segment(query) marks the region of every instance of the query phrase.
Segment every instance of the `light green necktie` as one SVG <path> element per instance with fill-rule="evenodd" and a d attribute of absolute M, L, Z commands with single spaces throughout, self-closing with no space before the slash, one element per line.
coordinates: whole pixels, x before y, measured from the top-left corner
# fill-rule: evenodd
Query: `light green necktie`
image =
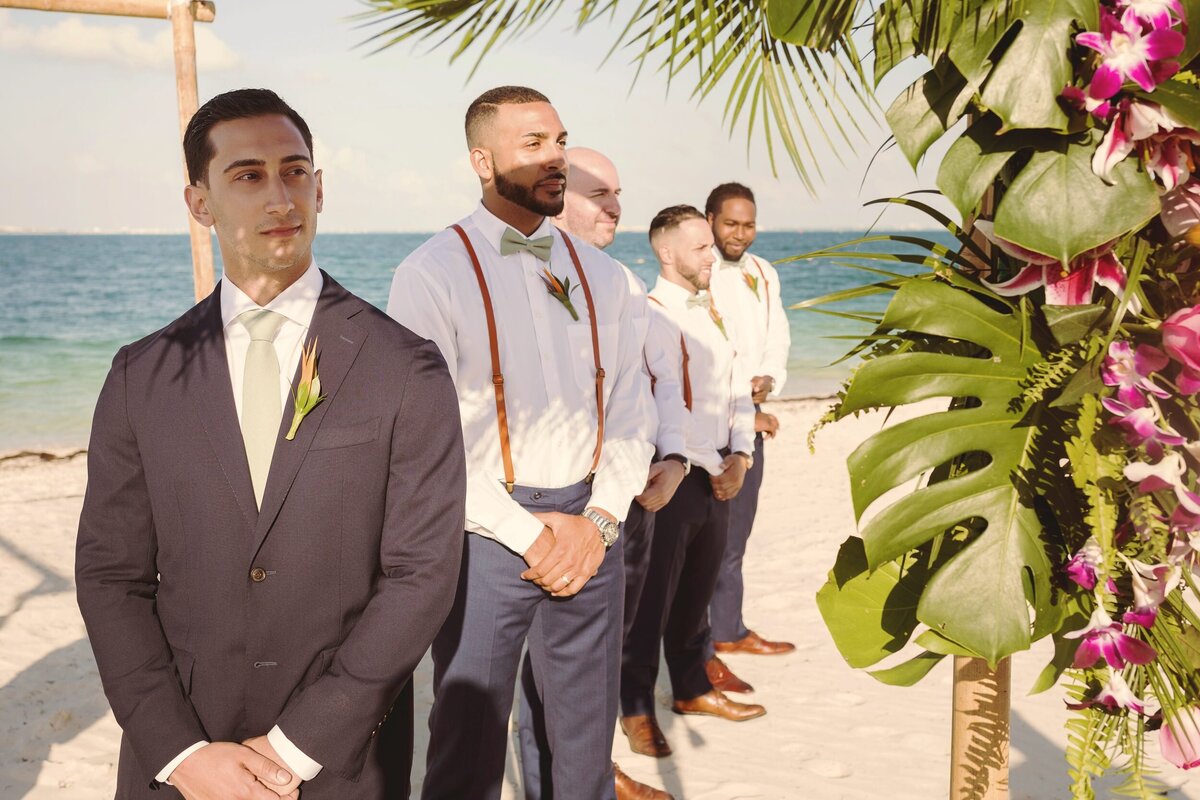
<path fill-rule="evenodd" d="M 513 228 L 508 227 L 502 236 L 500 250 L 502 257 L 525 250 L 544 262 L 550 260 L 553 241 L 553 236 L 546 236 L 533 239 L 528 239 Z"/>
<path fill-rule="evenodd" d="M 263 309 L 244 312 L 237 319 L 250 334 L 251 341 L 246 354 L 243 386 L 241 427 L 257 506 L 260 508 L 282 416 L 280 385 L 280 366 L 273 341 L 285 319 L 282 315 Z"/>

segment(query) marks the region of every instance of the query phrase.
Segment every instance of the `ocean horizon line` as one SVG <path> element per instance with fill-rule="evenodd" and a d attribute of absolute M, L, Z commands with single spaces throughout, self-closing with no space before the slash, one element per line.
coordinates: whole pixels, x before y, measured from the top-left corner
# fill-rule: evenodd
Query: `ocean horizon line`
<path fill-rule="evenodd" d="M 78 230 L 24 229 L 11 226 L 0 226 L 0 236 L 189 236 L 189 230 L 132 229 L 110 230 Z M 320 236 L 341 235 L 432 235 L 441 229 L 435 230 L 320 230 Z M 830 227 L 828 228 L 760 228 L 758 233 L 782 233 L 805 234 L 834 233 L 862 233 L 867 229 L 860 227 Z M 910 227 L 902 226 L 891 226 L 884 228 L 876 226 L 875 229 L 891 232 L 938 232 L 943 229 L 923 226 Z M 618 228 L 617 233 L 631 233 L 644 234 L 648 231 L 647 227 Z"/>

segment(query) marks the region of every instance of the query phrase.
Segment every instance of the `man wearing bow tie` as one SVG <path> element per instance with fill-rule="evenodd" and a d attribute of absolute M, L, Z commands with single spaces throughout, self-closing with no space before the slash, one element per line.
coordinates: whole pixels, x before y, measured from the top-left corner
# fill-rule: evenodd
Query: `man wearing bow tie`
<path fill-rule="evenodd" d="M 556 229 L 550 219 L 562 211 L 566 172 L 566 131 L 547 98 L 532 89 L 508 86 L 487 91 L 468 107 L 465 127 L 471 162 L 482 186 L 482 202 L 475 212 L 423 244 L 396 269 L 388 313 L 439 345 L 456 383 L 467 454 L 467 529 L 456 603 L 433 647 L 435 696 L 423 798 L 500 798 L 508 727 L 521 651 L 526 642 L 544 705 L 547 736 L 553 759 L 551 780 L 559 797 L 605 800 L 615 797 L 610 753 L 616 715 L 621 629 L 623 579 L 618 524 L 646 481 L 652 453 L 647 428 L 649 396 L 634 319 L 638 313 L 622 270 L 598 250 Z"/>
<path fill-rule="evenodd" d="M 670 674 L 675 713 L 709 715 L 740 722 L 765 714 L 763 706 L 734 702 L 712 685 L 706 670 L 707 613 L 727 536 L 730 502 L 738 493 L 753 459 L 754 411 L 747 380 L 741 374 L 729 325 L 707 291 L 714 261 L 712 232 L 699 210 L 687 205 L 665 208 L 651 221 L 649 241 L 662 269 L 651 295 L 651 323 L 646 340 L 659 340 L 677 351 L 684 375 L 685 403 L 689 410 L 686 455 L 693 467 L 670 501 L 657 514 L 651 549 L 649 574 L 624 651 L 621 681 L 622 726 L 634 751 L 660 759 L 672 753 L 655 718 L 654 692 L 661 643 Z"/>

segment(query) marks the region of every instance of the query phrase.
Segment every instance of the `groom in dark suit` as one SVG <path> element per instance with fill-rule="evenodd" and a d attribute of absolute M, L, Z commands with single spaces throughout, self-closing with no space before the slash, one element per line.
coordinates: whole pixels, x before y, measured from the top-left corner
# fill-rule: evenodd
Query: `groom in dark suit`
<path fill-rule="evenodd" d="M 312 137 L 302 118 L 271 91 L 241 90 L 214 97 L 191 120 L 183 142 L 190 180 L 185 196 L 193 217 L 217 231 L 224 275 L 213 294 L 162 330 L 119 351 L 97 403 L 88 456 L 89 481 L 79 528 L 76 570 L 78 597 L 107 697 L 123 729 L 116 797 L 215 799 L 295 797 L 302 779 L 305 800 L 408 797 L 412 749 L 412 672 L 444 620 L 454 598 L 464 529 L 465 464 L 456 393 L 439 350 L 341 287 L 314 264 L 311 247 L 322 202 L 321 173 L 313 168 Z"/>

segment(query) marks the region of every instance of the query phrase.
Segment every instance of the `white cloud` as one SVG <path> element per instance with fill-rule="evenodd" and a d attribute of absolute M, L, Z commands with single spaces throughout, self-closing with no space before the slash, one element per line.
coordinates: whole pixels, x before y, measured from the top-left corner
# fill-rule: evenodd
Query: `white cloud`
<path fill-rule="evenodd" d="M 21 25 L 10 12 L 0 11 L 0 49 L 37 54 L 66 59 L 106 63 L 134 69 L 173 69 L 173 46 L 170 25 L 164 21 L 148 20 L 143 22 L 103 25 L 86 22 L 75 16 L 66 16 L 47 26 Z M 197 25 L 196 30 L 197 64 L 201 71 L 217 71 L 231 69 L 241 65 L 241 58 L 206 25 Z"/>

